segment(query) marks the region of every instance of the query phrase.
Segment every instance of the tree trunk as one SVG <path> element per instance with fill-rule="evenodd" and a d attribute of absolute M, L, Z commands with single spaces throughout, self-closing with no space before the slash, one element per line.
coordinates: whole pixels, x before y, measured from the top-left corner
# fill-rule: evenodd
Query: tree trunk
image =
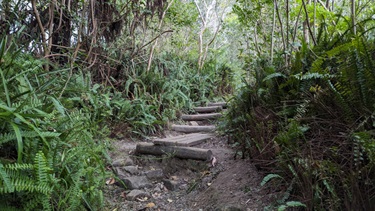
<path fill-rule="evenodd" d="M 154 43 L 151 48 L 149 57 L 148 62 L 147 71 L 148 73 L 151 68 L 151 67 L 154 51 L 158 43 L 158 40 L 160 36 L 159 36 L 155 39 Z M 172 4 L 173 4 L 174 0 L 171 0 L 168 4 L 166 8 L 163 12 L 158 25 L 158 29 L 159 33 L 162 27 L 163 21 L 166 14 L 166 13 Z"/>
<path fill-rule="evenodd" d="M 356 35 L 356 9 L 355 0 L 351 0 L 351 12 L 352 26 L 353 34 Z"/>

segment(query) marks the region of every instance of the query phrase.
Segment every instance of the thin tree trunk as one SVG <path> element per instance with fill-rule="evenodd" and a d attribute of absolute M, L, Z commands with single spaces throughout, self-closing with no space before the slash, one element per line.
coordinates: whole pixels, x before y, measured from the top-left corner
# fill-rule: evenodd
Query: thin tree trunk
<path fill-rule="evenodd" d="M 316 5 L 317 7 L 316 3 L 317 5 L 317 0 L 314 0 L 314 12 L 313 27 L 313 32 L 314 38 L 316 35 Z"/>
<path fill-rule="evenodd" d="M 257 33 L 258 35 L 257 26 L 258 28 L 258 23 L 257 23 L 254 29 L 255 30 L 254 33 L 254 40 L 255 48 L 258 54 L 259 57 L 261 54 L 258 43 L 258 38 Z"/>
<path fill-rule="evenodd" d="M 273 59 L 274 47 L 274 34 L 275 30 L 276 18 L 276 5 L 275 1 L 277 0 L 274 0 L 273 11 L 273 20 L 272 25 L 271 40 L 271 46 L 270 53 L 271 63 L 273 63 Z"/>
<path fill-rule="evenodd" d="M 206 29 L 206 19 L 203 15 L 202 11 L 200 9 L 198 4 L 196 0 L 194 0 L 194 2 L 199 13 L 199 15 L 201 19 L 202 23 L 201 30 L 199 32 L 198 37 L 199 35 L 198 42 L 199 47 L 198 64 L 198 71 L 200 71 L 201 67 L 201 62 L 203 55 L 203 34 Z"/>
<path fill-rule="evenodd" d="M 352 26 L 353 34 L 356 35 L 356 9 L 355 0 L 351 0 L 351 12 Z"/>
<path fill-rule="evenodd" d="M 280 28 L 282 37 L 283 49 L 285 53 L 287 47 L 286 46 L 286 42 L 284 32 L 283 25 L 279 10 L 277 2 L 277 0 L 274 0 L 274 2 L 275 6 L 278 19 L 278 20 L 280 24 Z M 284 53 L 285 57 L 285 61 L 287 64 L 287 55 L 285 54 Z"/>
<path fill-rule="evenodd" d="M 286 0 L 286 54 L 285 52 L 286 58 L 286 63 L 288 67 L 290 63 L 290 59 L 289 44 L 289 18 L 290 20 L 289 13 L 289 0 Z"/>
<path fill-rule="evenodd" d="M 305 22 L 307 27 L 307 31 L 308 31 L 313 41 L 314 45 L 316 45 L 317 44 L 311 28 L 309 18 L 307 9 L 306 4 L 304 0 L 302 0 L 303 5 L 306 16 L 306 20 Z"/>
<path fill-rule="evenodd" d="M 148 73 L 151 67 L 154 51 L 158 43 L 158 40 L 160 36 L 158 36 L 155 40 L 155 41 L 151 48 L 149 57 L 148 62 L 147 71 Z M 173 4 L 174 0 L 171 0 L 168 4 L 166 8 L 163 12 L 158 26 L 158 31 L 160 31 L 162 26 L 165 15 L 168 10 L 172 4 Z"/>

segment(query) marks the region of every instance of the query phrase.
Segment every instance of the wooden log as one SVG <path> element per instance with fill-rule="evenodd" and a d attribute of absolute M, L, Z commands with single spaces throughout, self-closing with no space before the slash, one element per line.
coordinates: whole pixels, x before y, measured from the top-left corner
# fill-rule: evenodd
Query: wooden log
<path fill-rule="evenodd" d="M 200 114 L 186 115 L 182 115 L 181 118 L 182 120 L 187 121 L 194 121 L 211 120 L 216 119 L 222 116 L 222 114 L 220 113 L 209 113 L 207 114 Z"/>
<path fill-rule="evenodd" d="M 225 102 L 213 102 L 215 103 L 212 102 L 207 104 L 209 105 L 207 106 L 221 106 L 222 108 L 226 108 L 227 107 L 227 103 Z"/>
<path fill-rule="evenodd" d="M 195 112 L 202 113 L 207 113 L 218 112 L 222 111 L 222 106 L 207 106 L 205 107 L 195 107 L 193 108 Z"/>
<path fill-rule="evenodd" d="M 210 160 L 212 157 L 212 151 L 210 150 L 198 148 L 190 147 L 165 146 L 155 145 L 151 143 L 141 143 L 136 145 L 136 153 L 139 154 L 144 154 L 159 155 L 170 154 L 176 157 L 185 159 L 206 160 Z"/>
<path fill-rule="evenodd" d="M 188 133 L 197 132 L 212 132 L 217 128 L 214 126 L 198 126 L 180 125 L 173 125 L 172 124 L 171 129 L 175 131 Z"/>
<path fill-rule="evenodd" d="M 172 137 L 168 138 L 160 139 L 154 139 L 153 142 L 155 145 L 176 146 L 193 146 L 201 143 L 210 138 L 214 137 L 214 134 L 198 133 L 191 133 L 193 134 L 189 134 Z"/>

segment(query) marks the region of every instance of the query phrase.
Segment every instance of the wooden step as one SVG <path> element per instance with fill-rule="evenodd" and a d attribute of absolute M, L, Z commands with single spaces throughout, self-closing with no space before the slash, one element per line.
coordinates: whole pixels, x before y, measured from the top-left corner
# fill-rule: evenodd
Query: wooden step
<path fill-rule="evenodd" d="M 216 127 L 211 125 L 209 126 L 198 126 L 180 125 L 173 125 L 172 124 L 171 129 L 175 131 L 188 133 L 199 132 L 213 132 L 216 128 Z"/>
<path fill-rule="evenodd" d="M 181 158 L 187 159 L 206 160 L 210 160 L 212 157 L 212 151 L 210 150 L 198 148 L 190 147 L 166 146 L 156 145 L 155 145 L 151 143 L 138 143 L 136 147 L 136 151 L 134 151 L 138 154 L 145 154 L 160 155 L 169 154 L 176 157 Z"/>
<path fill-rule="evenodd" d="M 216 119 L 222 116 L 222 114 L 220 113 L 210 113 L 206 114 L 200 114 L 186 115 L 182 115 L 181 118 L 182 120 L 187 121 L 196 121 L 207 120 L 211 120 Z"/>
<path fill-rule="evenodd" d="M 222 108 L 226 108 L 227 107 L 227 103 L 225 102 L 210 102 L 212 103 L 208 103 L 207 106 L 221 106 Z"/>
<path fill-rule="evenodd" d="M 156 145 L 160 145 L 179 146 L 193 146 L 201 143 L 210 138 L 214 137 L 214 134 L 200 133 L 191 133 L 193 134 L 189 134 L 172 137 L 160 139 L 154 139 L 153 142 Z"/>
<path fill-rule="evenodd" d="M 195 112 L 200 113 L 207 113 L 218 112 L 222 111 L 222 106 L 207 106 L 205 107 L 195 107 L 193 108 Z"/>

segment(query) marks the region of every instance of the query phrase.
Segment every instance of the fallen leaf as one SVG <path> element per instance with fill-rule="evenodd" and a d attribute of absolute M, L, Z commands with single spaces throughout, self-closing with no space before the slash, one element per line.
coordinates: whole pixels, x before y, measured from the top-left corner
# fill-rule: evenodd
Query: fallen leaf
<path fill-rule="evenodd" d="M 123 198 L 126 198 L 126 193 L 125 192 L 121 192 L 120 196 Z"/>
<path fill-rule="evenodd" d="M 174 201 L 172 199 L 168 199 L 166 200 L 170 203 Z"/>
<path fill-rule="evenodd" d="M 212 168 L 213 167 L 215 167 L 216 162 L 217 164 L 217 160 L 214 156 L 211 161 Z"/>
<path fill-rule="evenodd" d="M 145 198 L 137 198 L 138 201 L 143 202 L 148 200 L 148 197 L 143 197 Z"/>
<path fill-rule="evenodd" d="M 147 208 L 151 208 L 155 206 L 155 204 L 151 202 L 146 205 Z"/>
<path fill-rule="evenodd" d="M 110 178 L 106 181 L 106 185 L 111 185 L 115 183 L 115 179 L 114 178 Z"/>
<path fill-rule="evenodd" d="M 209 175 L 210 175 L 210 172 L 208 171 L 203 171 L 202 173 L 201 171 L 202 176 Z"/>

